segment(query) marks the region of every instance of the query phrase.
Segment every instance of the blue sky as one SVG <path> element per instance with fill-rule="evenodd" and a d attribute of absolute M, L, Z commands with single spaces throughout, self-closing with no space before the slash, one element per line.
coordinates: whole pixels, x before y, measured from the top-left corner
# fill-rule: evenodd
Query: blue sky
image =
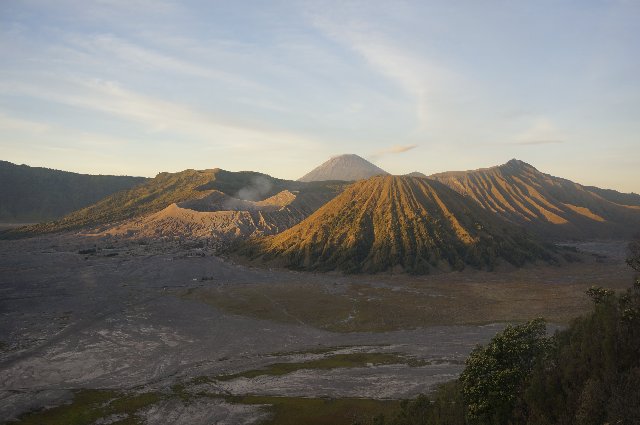
<path fill-rule="evenodd" d="M 231 170 L 254 170 L 285 178 L 297 178 L 333 155 L 353 152 L 396 174 L 418 171 L 425 173 L 492 166 L 517 157 L 544 171 L 583 183 L 640 193 L 640 2 L 636 1 L 337 1 L 202 1 L 128 0 L 74 1 L 1 0 L 0 9 L 0 160 L 81 172 L 154 176 L 157 172 L 220 167 Z"/>

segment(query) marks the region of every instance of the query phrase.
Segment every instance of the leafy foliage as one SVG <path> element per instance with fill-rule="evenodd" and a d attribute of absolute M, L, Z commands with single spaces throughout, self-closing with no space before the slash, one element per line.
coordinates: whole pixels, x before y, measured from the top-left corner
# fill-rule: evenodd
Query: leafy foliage
<path fill-rule="evenodd" d="M 466 425 L 465 409 L 460 382 L 457 379 L 440 385 L 433 394 L 427 395 L 423 394 L 412 400 L 405 400 L 401 402 L 400 407 L 394 414 L 389 416 L 379 415 L 372 418 L 368 421 L 354 421 L 352 425 L 426 425 L 431 424 L 454 425 Z"/>
<path fill-rule="evenodd" d="M 601 424 L 607 422 L 614 424 L 640 424 L 640 321 L 640 291 L 635 288 L 621 295 L 608 297 L 596 304 L 594 313 L 575 321 L 568 330 L 557 334 L 552 348 L 534 370 L 524 400 L 529 410 L 526 424 Z"/>
<path fill-rule="evenodd" d="M 477 347 L 470 355 L 466 363 L 466 367 L 460 378 L 463 396 L 467 406 L 469 422 L 473 424 L 492 424 L 497 425 L 508 424 L 513 412 L 517 405 L 524 387 L 537 359 L 546 348 L 547 343 L 545 322 L 541 319 L 536 319 L 525 324 L 513 327 L 509 326 L 502 332 L 494 337 L 486 347 Z"/>
<path fill-rule="evenodd" d="M 544 322 L 538 319 L 517 327 L 508 327 L 492 339 L 486 347 L 478 347 L 471 354 L 459 381 L 450 383 L 447 391 L 439 389 L 431 399 L 424 396 L 403 404 L 401 409 L 389 422 L 379 418 L 376 424 L 421 425 L 465 425 L 469 424 L 488 425 L 506 424 L 519 425 L 589 425 L 612 424 L 631 425 L 640 423 L 640 285 L 635 284 L 632 288 L 619 295 L 603 288 L 593 287 L 587 291 L 594 301 L 594 310 L 591 314 L 574 320 L 569 327 L 550 338 L 545 337 Z M 640 252 L 632 247 L 628 263 L 635 264 L 640 260 Z"/>
<path fill-rule="evenodd" d="M 596 304 L 601 304 L 607 302 L 611 297 L 615 295 L 615 291 L 608 289 L 599 287 L 594 285 L 585 292 L 592 300 Z"/>
<path fill-rule="evenodd" d="M 404 425 L 440 423 L 450 425 L 463 425 L 465 422 L 465 411 L 460 382 L 456 380 L 451 382 L 440 385 L 433 395 L 430 396 L 422 395 L 413 400 L 403 402 L 401 409 L 397 416 L 390 421 L 391 425 Z"/>
<path fill-rule="evenodd" d="M 629 255 L 627 259 L 626 258 L 626 263 L 633 269 L 637 272 L 640 272 L 640 238 L 638 238 L 629 244 Z"/>

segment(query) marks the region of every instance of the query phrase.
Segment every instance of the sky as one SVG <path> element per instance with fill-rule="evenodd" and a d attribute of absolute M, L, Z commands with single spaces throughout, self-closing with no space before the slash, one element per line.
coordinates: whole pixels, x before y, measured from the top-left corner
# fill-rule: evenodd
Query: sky
<path fill-rule="evenodd" d="M 42 0 L 1 0 L 0 5 L 0 160 L 85 173 L 153 176 L 162 171 L 217 168 L 260 171 L 281 178 L 296 179 L 335 154 L 356 153 L 395 175 L 418 171 L 428 174 L 493 166 L 517 157 L 544 172 L 583 183 L 628 192 L 640 190 L 640 0 L 588 0 L 300 1 Z"/>

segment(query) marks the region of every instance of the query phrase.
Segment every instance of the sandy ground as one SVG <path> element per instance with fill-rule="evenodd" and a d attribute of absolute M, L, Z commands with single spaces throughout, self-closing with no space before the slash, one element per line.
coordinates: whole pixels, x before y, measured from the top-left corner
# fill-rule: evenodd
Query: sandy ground
<path fill-rule="evenodd" d="M 429 390 L 435 384 L 459 375 L 465 358 L 474 345 L 485 342 L 505 325 L 501 324 L 434 326 L 378 332 L 333 332 L 312 324 L 283 320 L 270 320 L 225 309 L 186 295 L 190 292 L 246 285 L 291 285 L 316 283 L 333 287 L 368 284 L 377 287 L 386 279 L 319 275 L 243 267 L 211 255 L 203 249 L 176 242 L 151 245 L 110 240 L 104 241 L 72 236 L 62 236 L 0 242 L 0 422 L 8 421 L 25 412 L 70 401 L 74 389 L 129 389 L 137 391 L 166 391 L 178 384 L 194 394 L 204 391 L 227 396 L 252 394 L 263 395 L 318 397 L 407 398 Z M 235 404 L 211 397 L 195 399 L 188 403 L 175 399 L 154 405 L 141 413 L 147 423 L 205 424 L 214 423 L 254 423 L 266 417 L 262 406 Z M 417 361 L 420 365 L 397 364 L 322 370 L 303 369 L 279 376 L 264 375 L 219 381 L 216 377 L 259 369 L 274 363 L 307 361 L 311 358 L 354 352 L 399 353 Z M 609 267 L 620 270 L 620 244 L 595 245 L 597 250 L 609 253 Z"/>

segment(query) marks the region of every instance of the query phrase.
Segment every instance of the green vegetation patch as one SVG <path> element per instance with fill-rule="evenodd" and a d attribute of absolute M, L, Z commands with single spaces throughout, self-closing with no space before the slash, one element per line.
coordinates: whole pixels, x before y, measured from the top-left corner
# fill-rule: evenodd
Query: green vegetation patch
<path fill-rule="evenodd" d="M 142 422 L 135 416 L 136 412 L 161 400 L 163 396 L 157 393 L 128 394 L 110 390 L 102 390 L 85 389 L 75 391 L 72 403 L 43 410 L 32 412 L 22 415 L 15 425 L 87 425 L 92 424 L 99 419 L 114 415 L 122 415 L 124 418 L 112 423 L 122 425 L 136 425 Z"/>
<path fill-rule="evenodd" d="M 183 385 L 172 388 L 172 394 L 162 394 L 153 392 L 138 394 L 129 394 L 117 391 L 85 389 L 74 391 L 74 397 L 71 403 L 22 415 L 15 424 L 20 425 L 90 425 L 101 419 L 110 419 L 112 425 L 140 425 L 144 423 L 135 413 L 162 400 L 169 398 L 179 397 L 185 402 L 190 402 L 195 397 L 218 398 L 234 404 L 249 405 L 265 405 L 273 415 L 263 423 L 265 425 L 284 425 L 295 424 L 318 425 L 322 424 L 343 425 L 350 425 L 356 422 L 364 422 L 381 415 L 388 416 L 399 408 L 401 402 L 396 400 L 382 400 L 349 398 L 337 399 L 261 396 L 233 396 L 217 394 L 199 394 L 188 397 Z"/>
<path fill-rule="evenodd" d="M 401 276 L 379 276 L 363 278 L 361 283 L 353 283 L 338 288 L 329 284 L 290 283 L 248 284 L 194 290 L 182 296 L 209 304 L 229 313 L 278 322 L 307 325 L 335 332 L 380 332 L 441 325 L 472 325 L 502 322 L 521 322 L 543 317 L 553 323 L 568 323 L 572 318 L 589 311 L 591 303 L 584 292 L 592 285 L 604 282 L 616 289 L 626 288 L 632 273 L 622 264 L 603 264 L 594 262 L 586 264 L 569 264 L 562 267 L 549 266 L 524 268 L 499 273 L 479 272 L 447 273 L 421 278 Z"/>
<path fill-rule="evenodd" d="M 246 396 L 242 397 L 227 397 L 228 400 L 235 403 L 248 405 L 252 404 L 269 405 L 273 416 L 262 424 L 267 425 L 324 425 L 328 424 L 335 425 L 350 425 L 354 423 L 368 421 L 377 416 L 382 415 L 388 416 L 399 408 L 401 402 L 396 400 L 355 399 L 356 398 L 333 399 L 259 396 Z"/>
<path fill-rule="evenodd" d="M 557 424 L 640 424 L 640 287 L 639 283 L 619 295 L 610 289 L 594 286 L 587 291 L 594 304 L 593 313 L 574 320 L 568 328 L 548 338 L 544 320 L 538 319 L 516 326 L 508 326 L 485 346 L 479 346 L 473 350 L 459 379 L 443 385 L 431 397 L 421 396 L 412 401 L 401 403 L 401 409 L 387 421 L 382 417 L 359 423 L 363 425 L 506 425 L 515 424 L 532 425 Z M 640 271 L 640 260 L 635 270 Z"/>
<path fill-rule="evenodd" d="M 271 355 L 278 356 L 303 355 L 314 354 L 326 354 L 340 350 L 350 348 L 353 346 L 341 345 L 343 346 L 319 346 L 315 348 L 302 351 L 290 351 L 276 352 Z M 375 346 L 382 347 L 387 345 L 385 344 L 375 344 L 367 346 Z"/>
<path fill-rule="evenodd" d="M 349 368 L 397 364 L 407 364 L 413 367 L 428 364 L 420 360 L 406 357 L 396 353 L 349 353 L 347 354 L 336 354 L 324 358 L 304 362 L 288 363 L 278 363 L 272 364 L 262 369 L 258 369 L 250 370 L 234 374 L 219 376 L 215 379 L 224 381 L 242 377 L 247 378 L 252 378 L 265 375 L 274 376 L 282 376 L 299 370 L 308 369 L 326 369 Z"/>
<path fill-rule="evenodd" d="M 333 330 L 337 322 L 347 319 L 354 308 L 353 301 L 348 297 L 327 293 L 322 287 L 300 284 L 274 284 L 267 287 L 260 284 L 247 284 L 223 288 L 215 288 L 210 290 L 192 289 L 186 293 L 184 297 L 213 305 L 225 311 L 236 314 L 279 322 L 298 324 L 306 324 L 323 329 Z"/>

